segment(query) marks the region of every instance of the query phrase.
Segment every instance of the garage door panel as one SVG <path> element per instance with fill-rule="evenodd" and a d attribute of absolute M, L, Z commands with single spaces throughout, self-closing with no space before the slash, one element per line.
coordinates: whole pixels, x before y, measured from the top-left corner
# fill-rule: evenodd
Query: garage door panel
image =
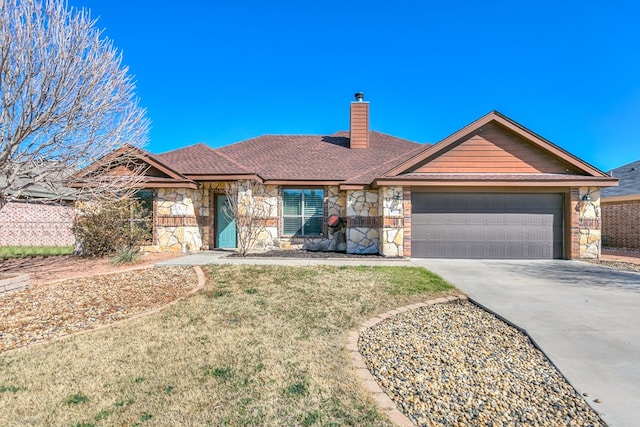
<path fill-rule="evenodd" d="M 552 258 L 554 253 L 553 245 L 526 244 L 498 241 L 473 242 L 465 241 L 457 241 L 445 240 L 447 241 L 415 242 L 415 250 L 424 254 L 423 257 L 447 258 L 492 258 L 496 259 L 529 258 Z"/>
<path fill-rule="evenodd" d="M 419 257 L 482 258 L 561 258 L 563 253 L 563 196 L 559 194 L 504 194 L 482 193 L 473 194 L 412 193 L 412 256 Z"/>

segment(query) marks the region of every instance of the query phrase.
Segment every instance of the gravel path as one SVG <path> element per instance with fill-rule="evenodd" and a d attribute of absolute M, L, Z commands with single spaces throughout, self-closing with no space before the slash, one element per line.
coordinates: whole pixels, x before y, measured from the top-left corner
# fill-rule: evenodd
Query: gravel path
<path fill-rule="evenodd" d="M 440 304 L 413 310 L 399 314 L 377 324 L 360 334 L 358 346 L 364 360 L 377 382 L 403 413 L 420 426 L 605 426 L 598 415 L 568 383 L 524 334 L 469 302 L 457 304 Z"/>
<path fill-rule="evenodd" d="M 79 278 L 34 286 L 18 291 L 0 295 L 0 352 L 107 324 L 161 307 L 197 288 L 198 280 L 195 271 L 189 267 L 167 267 L 163 268 L 151 268 L 98 276 Z"/>

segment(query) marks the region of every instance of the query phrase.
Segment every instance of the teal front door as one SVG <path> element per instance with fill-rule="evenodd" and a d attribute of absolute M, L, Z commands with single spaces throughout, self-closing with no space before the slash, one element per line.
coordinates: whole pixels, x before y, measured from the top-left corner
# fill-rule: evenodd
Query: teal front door
<path fill-rule="evenodd" d="M 237 248 L 237 236 L 235 219 L 230 220 L 224 215 L 223 208 L 227 202 L 227 196 L 218 194 L 216 197 L 216 226 L 217 248 Z"/>

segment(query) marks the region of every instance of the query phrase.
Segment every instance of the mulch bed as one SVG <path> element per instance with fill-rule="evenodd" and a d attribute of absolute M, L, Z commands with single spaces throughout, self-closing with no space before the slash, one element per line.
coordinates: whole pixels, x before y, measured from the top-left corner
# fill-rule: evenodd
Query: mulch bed
<path fill-rule="evenodd" d="M 301 250 L 270 250 L 272 251 L 250 253 L 245 257 L 254 258 L 294 258 L 298 259 L 313 258 L 321 259 L 334 258 L 353 258 L 376 259 L 386 258 L 378 254 L 369 255 L 349 254 L 342 252 L 325 252 Z M 241 257 L 238 253 L 233 253 L 227 256 L 230 257 Z"/>
<path fill-rule="evenodd" d="M 192 267 L 164 267 L 143 269 L 104 275 L 78 278 L 34 286 L 22 290 L 0 295 L 0 352 L 94 328 L 147 312 L 165 305 L 187 294 L 198 287 L 198 281 L 196 273 Z"/>

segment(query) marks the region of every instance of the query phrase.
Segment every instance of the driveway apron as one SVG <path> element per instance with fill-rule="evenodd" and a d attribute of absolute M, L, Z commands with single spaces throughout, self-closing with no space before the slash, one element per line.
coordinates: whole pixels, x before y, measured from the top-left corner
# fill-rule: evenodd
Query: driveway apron
<path fill-rule="evenodd" d="M 637 426 L 640 403 L 640 273 L 621 271 L 577 261 L 467 260 L 432 259 L 412 259 L 413 263 L 438 273 L 466 293 L 473 300 L 526 331 L 577 390 L 610 426 Z"/>

